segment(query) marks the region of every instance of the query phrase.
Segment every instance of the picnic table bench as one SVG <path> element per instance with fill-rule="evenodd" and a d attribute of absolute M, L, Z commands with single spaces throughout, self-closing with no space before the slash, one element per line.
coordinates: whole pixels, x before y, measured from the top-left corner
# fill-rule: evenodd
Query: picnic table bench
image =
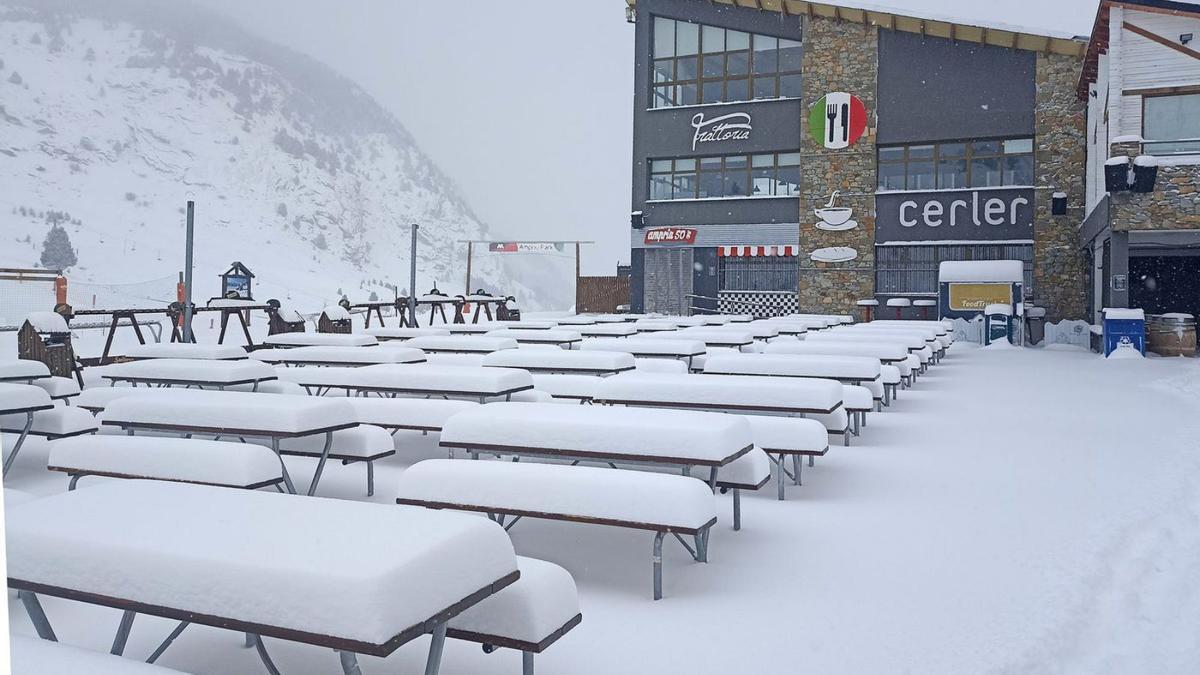
<path fill-rule="evenodd" d="M 450 353 L 455 354 L 484 354 L 507 349 L 516 349 L 518 345 L 517 341 L 508 337 L 491 337 L 480 335 L 450 335 L 448 336 L 424 336 L 411 339 L 406 342 L 405 346 L 420 349 L 428 354 Z"/>
<path fill-rule="evenodd" d="M 423 327 L 380 327 L 364 329 L 364 334 L 372 336 L 379 342 L 394 341 L 405 341 L 416 337 L 433 336 L 443 336 L 451 334 L 446 328 Z"/>
<path fill-rule="evenodd" d="M 850 445 L 850 420 L 844 407 L 842 384 L 832 380 L 749 376 L 734 378 L 722 375 L 683 375 L 626 373 L 599 380 L 593 403 L 606 405 L 712 411 L 762 415 L 801 416 L 814 415 L 824 423 L 829 433 L 842 436 L 844 445 Z"/>
<path fill-rule="evenodd" d="M 583 340 L 579 349 L 586 351 L 611 351 L 628 353 L 637 358 L 664 358 L 684 361 L 690 369 L 694 357 L 706 354 L 707 347 L 704 342 L 691 339 L 658 339 L 644 336 L 625 338 L 592 338 Z"/>
<path fill-rule="evenodd" d="M 209 360 L 241 360 L 247 358 L 247 352 L 243 347 L 231 345 L 218 344 L 217 345 L 177 342 L 168 343 L 149 343 L 129 346 L 125 351 L 124 358 L 128 360 L 155 359 L 186 359 Z"/>
<path fill-rule="evenodd" d="M 33 385 L 0 383 L 0 431 L 11 431 L 16 430 L 19 435 L 3 464 L 3 474 L 6 475 L 33 427 L 36 413 L 55 409 L 54 403 L 45 391 Z"/>
<path fill-rule="evenodd" d="M 352 395 L 376 394 L 382 396 L 417 396 L 472 399 L 483 402 L 489 399 L 507 397 L 517 392 L 533 389 L 533 382 L 529 373 L 516 369 L 488 368 L 434 364 L 416 364 L 412 365 L 377 365 L 358 368 L 279 369 L 281 379 L 299 384 L 311 393 L 322 395 L 332 390 L 343 390 Z"/>
<path fill-rule="evenodd" d="M 805 322 L 792 322 L 776 321 L 768 319 L 758 320 L 749 324 L 751 326 L 765 325 L 775 330 L 778 336 L 785 336 L 798 337 L 806 335 L 809 330 L 818 330 L 824 327 L 823 325 L 818 327 Z"/>
<path fill-rule="evenodd" d="M 290 453 L 318 457 L 318 464 L 306 494 L 314 495 L 328 458 L 356 461 L 362 457 L 336 455 L 333 450 L 335 432 L 360 426 L 349 402 L 326 398 L 233 392 L 164 389 L 160 391 L 124 397 L 111 401 L 99 418 L 101 424 L 125 430 L 130 436 L 139 431 L 175 433 L 189 437 L 196 435 L 204 436 L 266 439 L 275 455 L 282 455 L 281 442 L 309 436 L 323 437 L 323 444 L 319 449 L 293 448 Z M 321 372 L 325 369 L 295 369 Z M 291 483 L 284 467 L 285 481 Z"/>
<path fill-rule="evenodd" d="M 248 489 L 275 486 L 285 483 L 281 459 L 269 449 L 259 445 L 220 441 L 140 436 L 90 435 L 62 439 L 51 446 L 47 469 L 65 473 L 69 478 L 68 490 L 74 490 L 80 478 L 88 475 L 127 479 L 148 479 Z"/>
<path fill-rule="evenodd" d="M 39 361 L 24 359 L 11 359 L 9 360 L 0 360 L 0 383 L 30 383 L 35 379 L 47 378 L 51 376 L 49 369 L 45 364 Z"/>
<path fill-rule="evenodd" d="M 841 344 L 865 343 L 870 344 L 889 344 L 903 346 L 913 356 L 919 358 L 920 366 L 923 369 L 933 356 L 933 351 L 927 345 L 922 336 L 911 334 L 892 334 L 880 332 L 862 332 L 838 328 L 812 334 L 806 337 L 806 342 L 831 342 Z"/>
<path fill-rule="evenodd" d="M 785 354 L 737 354 L 713 356 L 707 359 L 704 368 L 705 374 L 832 379 L 847 384 L 866 387 L 877 401 L 882 403 L 887 392 L 881 381 L 881 364 L 877 359 L 866 357 Z"/>
<path fill-rule="evenodd" d="M 749 331 L 740 329 L 743 325 L 739 325 L 736 329 L 729 329 L 719 326 L 711 326 L 691 327 L 672 332 L 659 332 L 648 334 L 645 339 L 671 339 L 696 340 L 704 343 L 706 347 L 731 348 L 738 349 L 752 345 L 755 341 L 754 335 Z"/>
<path fill-rule="evenodd" d="M 483 365 L 489 367 L 503 367 L 523 369 L 531 373 L 548 374 L 610 375 L 635 369 L 635 360 L 632 355 L 618 352 L 585 351 L 575 350 L 528 350 L 520 349 L 494 352 L 483 357 Z"/>
<path fill-rule="evenodd" d="M 357 654 L 384 657 L 418 636 L 432 634 L 425 674 L 437 675 L 449 620 L 518 580 L 520 575 L 510 540 L 501 528 L 480 518 L 345 500 L 306 499 L 275 493 L 153 481 L 118 481 L 27 502 L 7 513 L 8 585 L 17 592 L 42 639 L 57 639 L 38 597 L 44 595 L 123 610 L 112 653 L 123 654 L 137 613 L 181 621 L 151 658 L 157 658 L 190 623 L 247 633 L 270 672 L 276 672 L 262 638 L 270 637 L 336 650 L 345 675 L 358 675 Z"/>
<path fill-rule="evenodd" d="M 795 485 L 801 485 L 802 459 L 807 457 L 811 467 L 812 459 L 826 455 L 829 448 L 827 431 L 820 422 L 810 419 L 788 418 L 765 416 L 745 416 L 746 420 L 750 423 L 756 447 L 766 453 L 777 470 L 777 498 L 781 501 L 785 499 L 785 476 L 792 479 Z M 792 457 L 792 471 L 787 470 L 786 457 Z"/>
<path fill-rule="evenodd" d="M 594 396 L 599 378 L 592 375 L 554 374 L 543 374 L 534 372 L 532 376 L 535 390 L 545 392 L 555 399 L 561 400 L 576 401 L 581 404 L 590 403 Z"/>
<path fill-rule="evenodd" d="M 100 375 L 114 386 L 119 382 L 127 382 L 136 387 L 140 385 L 164 387 L 176 386 L 223 389 L 236 385 L 248 385 L 255 388 L 259 383 L 276 379 L 275 370 L 267 364 L 249 360 L 227 361 L 165 358 L 133 361 L 113 364 L 103 367 Z"/>
<path fill-rule="evenodd" d="M 186 675 L 178 671 L 56 642 L 15 635 L 10 636 L 12 675 L 86 674 L 91 675 Z"/>
<path fill-rule="evenodd" d="M 251 359 L 274 365 L 293 366 L 360 366 L 384 364 L 422 363 L 426 361 L 424 352 L 414 348 L 389 346 L 372 349 L 365 349 L 357 347 L 323 346 L 312 346 L 287 349 L 265 349 L 257 350 L 251 354 Z"/>
<path fill-rule="evenodd" d="M 279 333 L 268 336 L 262 341 L 262 345 L 269 347 L 283 348 L 313 346 L 343 346 L 360 347 L 377 346 L 376 338 L 367 334 L 353 334 L 292 332 L 290 333 Z"/>
<path fill-rule="evenodd" d="M 494 338 L 511 338 L 521 345 L 546 345 L 555 346 L 565 349 L 571 349 L 582 341 L 582 336 L 577 332 L 572 330 L 550 329 L 527 330 L 512 328 L 499 328 L 487 332 L 484 336 Z"/>
<path fill-rule="evenodd" d="M 447 419 L 458 413 L 472 409 L 478 405 L 473 401 L 407 398 L 352 397 L 347 399 L 355 411 L 357 420 L 361 423 L 371 425 L 395 432 L 402 430 L 420 431 L 425 433 L 441 431 Z"/>
<path fill-rule="evenodd" d="M 51 399 L 63 402 L 69 404 L 70 399 L 78 396 L 81 392 L 80 386 L 74 379 L 67 377 L 52 376 L 33 380 L 29 383 L 40 388 L 47 392 Z"/>
<path fill-rule="evenodd" d="M 450 335 L 457 336 L 483 335 L 495 329 L 495 327 L 492 322 L 485 322 L 481 323 L 475 323 L 451 324 L 446 327 Z"/>
<path fill-rule="evenodd" d="M 607 337 L 627 337 L 638 334 L 637 330 L 632 324 L 626 323 L 598 323 L 592 325 L 580 326 L 574 328 L 583 338 Z"/>

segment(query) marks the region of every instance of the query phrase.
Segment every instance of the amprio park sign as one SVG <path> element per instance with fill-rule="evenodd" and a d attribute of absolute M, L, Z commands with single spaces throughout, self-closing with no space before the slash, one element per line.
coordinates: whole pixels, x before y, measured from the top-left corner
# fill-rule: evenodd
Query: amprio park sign
<path fill-rule="evenodd" d="M 1034 192 L 1032 188 L 993 189 L 882 193 L 876 195 L 876 240 L 880 242 L 898 241 L 978 240 L 1028 240 L 1033 238 L 1033 212 Z"/>

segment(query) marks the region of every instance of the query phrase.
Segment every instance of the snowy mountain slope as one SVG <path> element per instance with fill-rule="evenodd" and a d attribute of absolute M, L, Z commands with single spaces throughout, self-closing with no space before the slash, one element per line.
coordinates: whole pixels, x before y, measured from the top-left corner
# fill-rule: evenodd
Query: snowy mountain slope
<path fill-rule="evenodd" d="M 409 223 L 419 223 L 418 290 L 424 292 L 436 282 L 444 291 L 461 292 L 465 247 L 456 241 L 486 235 L 486 228 L 405 129 L 359 88 L 311 60 L 248 35 L 219 18 L 182 3 L 106 2 L 44 2 L 35 7 L 0 1 L 0 267 L 36 267 L 51 221 L 63 224 L 79 257 L 67 276 L 74 282 L 121 283 L 171 278 L 182 268 L 185 201 L 196 200 L 198 299 L 219 293 L 216 275 L 237 259 L 257 273 L 258 297 L 281 297 L 311 310 L 336 300 L 339 288 L 353 297 L 390 296 L 383 284 L 408 285 Z M 476 260 L 473 286 L 512 293 L 533 306 L 539 301 L 493 260 Z"/>

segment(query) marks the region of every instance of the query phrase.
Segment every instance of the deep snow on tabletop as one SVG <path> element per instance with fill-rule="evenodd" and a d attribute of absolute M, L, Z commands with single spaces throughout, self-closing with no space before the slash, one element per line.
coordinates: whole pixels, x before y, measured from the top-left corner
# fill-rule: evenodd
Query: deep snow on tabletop
<path fill-rule="evenodd" d="M 985 350 L 960 342 L 883 413 L 869 415 L 869 425 L 849 449 L 836 445 L 804 473 L 804 484 L 779 503 L 772 488 L 743 496 L 743 531 L 729 530 L 729 495 L 720 496 L 708 565 L 695 564 L 679 546 L 664 546 L 671 595 L 660 603 L 649 601 L 649 571 L 637 562 L 650 554 L 651 536 L 640 532 L 525 519 L 510 532 L 518 553 L 563 565 L 578 583 L 585 622 L 539 656 L 538 669 L 558 675 L 610 675 L 617 672 L 774 673 L 793 668 L 822 673 L 1191 673 L 1199 662 L 1200 591 L 1194 577 L 1200 566 L 1200 455 L 1196 449 L 1200 365 L 1189 359 L 1114 361 L 1075 348 Z M 236 633 L 192 626 L 162 658 L 162 665 L 203 675 L 255 672 L 262 666 Z M 106 653 L 121 613 L 50 598 L 43 602 L 57 629 L 70 643 Z M 398 432 L 398 454 L 378 463 L 376 503 L 392 503 L 394 484 L 405 467 L 421 459 L 446 457 L 435 433 Z M 520 655 L 505 649 L 485 655 L 477 645 L 450 640 L 442 675 L 500 675 L 520 671 Z M 43 496 L 65 491 L 66 478 L 45 470 L 46 443 L 30 438 L 5 482 L 11 489 Z M 268 639 L 273 659 L 290 675 L 325 675 L 338 667 L 334 654 Z M 328 464 L 320 493 L 339 499 L 363 499 L 363 467 Z M 428 640 L 417 640 L 384 661 L 364 660 L 365 673 L 421 672 Z M 175 623 L 139 616 L 128 653 L 149 654 Z M 34 634 L 20 604 L 9 596 L 15 633 Z M 310 475 L 316 460 L 288 457 L 289 468 L 296 477 Z M 663 644 L 698 645 L 697 649 L 666 649 Z M 770 639 L 773 630 L 790 638 Z"/>

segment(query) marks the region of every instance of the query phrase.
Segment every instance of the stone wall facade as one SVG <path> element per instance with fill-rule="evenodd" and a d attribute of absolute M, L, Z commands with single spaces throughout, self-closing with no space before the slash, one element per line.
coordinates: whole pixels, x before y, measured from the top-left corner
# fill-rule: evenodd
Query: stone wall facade
<path fill-rule="evenodd" d="M 1034 301 L 1047 309 L 1047 321 L 1085 318 L 1087 310 L 1087 268 L 1078 240 L 1078 225 L 1085 216 L 1085 193 L 1084 176 L 1086 137 L 1085 104 L 1076 99 L 1075 86 L 1081 64 L 1080 58 L 1055 54 L 1039 54 L 1037 59 L 1035 127 L 1036 140 L 1035 157 L 1036 192 L 1034 222 Z M 1067 194 L 1067 215 L 1052 216 L 1052 195 L 1057 192 Z"/>
<path fill-rule="evenodd" d="M 802 148 L 800 215 L 799 305 L 804 312 L 852 313 L 856 300 L 873 297 L 875 222 L 874 195 L 876 187 L 876 85 L 878 70 L 878 27 L 813 16 L 806 24 L 803 67 L 805 109 L 831 92 L 848 92 L 862 99 L 869 115 L 868 130 L 856 143 L 845 149 L 828 150 L 805 132 Z M 836 206 L 851 207 L 858 227 L 851 230 L 833 232 L 817 229 L 815 209 L 825 206 L 834 190 L 840 192 Z M 857 258 L 845 263 L 813 262 L 809 256 L 815 249 L 844 245 L 857 250 Z"/>
<path fill-rule="evenodd" d="M 1110 194 L 1110 222 L 1112 229 L 1118 231 L 1141 230 L 1200 230 L 1200 165 L 1158 166 L 1154 191 L 1148 193 L 1118 192 Z M 1110 157 L 1124 156 L 1133 157 L 1141 153 L 1141 143 L 1112 144 Z"/>

